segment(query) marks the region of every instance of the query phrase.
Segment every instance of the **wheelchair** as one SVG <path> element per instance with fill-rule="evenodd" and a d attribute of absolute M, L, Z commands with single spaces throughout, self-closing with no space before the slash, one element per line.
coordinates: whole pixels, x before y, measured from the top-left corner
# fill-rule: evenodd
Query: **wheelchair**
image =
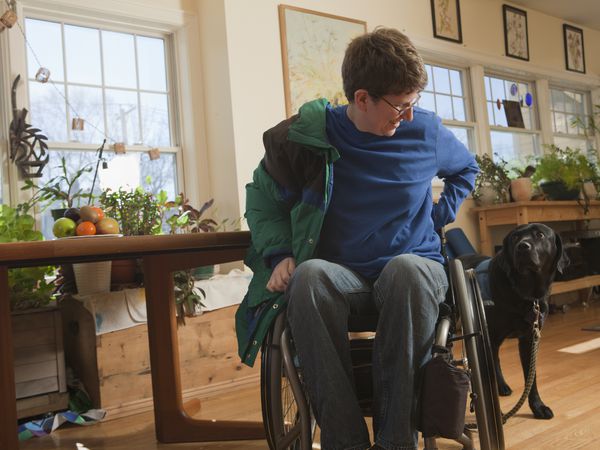
<path fill-rule="evenodd" d="M 499 402 L 494 366 L 481 294 L 473 270 L 464 271 L 460 260 L 453 259 L 448 262 L 449 280 L 448 294 L 445 303 L 448 307 L 441 307 L 436 327 L 432 357 L 438 356 L 435 349 L 456 352 L 453 343 L 462 339 L 461 354 L 456 362 L 466 370 L 470 377 L 471 409 L 475 414 L 476 423 L 466 427 L 464 433 L 457 441 L 463 445 L 463 450 L 474 450 L 474 434 L 478 436 L 479 450 L 504 450 L 503 422 Z M 271 450 L 311 450 L 316 425 L 303 384 L 302 370 L 295 355 L 293 339 L 286 324 L 285 311 L 276 318 L 263 343 L 261 367 L 261 398 L 263 418 L 268 444 Z M 373 336 L 366 338 L 350 339 L 356 395 L 364 415 L 371 416 L 372 391 L 371 364 L 371 355 Z M 348 323 L 350 332 L 375 332 L 378 316 L 351 316 Z M 424 450 L 437 449 L 435 437 L 425 437 Z"/>

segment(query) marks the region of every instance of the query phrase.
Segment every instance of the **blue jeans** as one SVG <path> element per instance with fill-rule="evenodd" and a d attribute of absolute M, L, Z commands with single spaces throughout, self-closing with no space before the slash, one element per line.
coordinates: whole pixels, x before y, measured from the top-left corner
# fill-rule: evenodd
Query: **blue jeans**
<path fill-rule="evenodd" d="M 305 379 L 309 398 L 321 431 L 321 448 L 325 450 L 364 450 L 370 447 L 368 429 L 357 400 L 353 382 L 347 324 L 349 315 L 380 313 L 373 350 L 373 387 L 374 391 L 373 418 L 375 443 L 387 450 L 417 450 L 418 436 L 416 428 L 420 369 L 430 358 L 439 304 L 444 300 L 448 282 L 443 266 L 439 263 L 416 255 L 400 255 L 389 261 L 373 284 L 346 267 L 319 259 L 306 260 L 295 269 L 286 292 L 288 303 L 287 317 Z"/>

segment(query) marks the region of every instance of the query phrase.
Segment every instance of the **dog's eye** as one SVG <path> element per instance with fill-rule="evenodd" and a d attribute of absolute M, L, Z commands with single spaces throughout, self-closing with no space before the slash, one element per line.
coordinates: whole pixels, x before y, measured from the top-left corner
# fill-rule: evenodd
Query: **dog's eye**
<path fill-rule="evenodd" d="M 543 239 L 545 236 L 543 232 L 539 231 L 537 232 L 536 233 L 536 237 L 539 239 Z"/>

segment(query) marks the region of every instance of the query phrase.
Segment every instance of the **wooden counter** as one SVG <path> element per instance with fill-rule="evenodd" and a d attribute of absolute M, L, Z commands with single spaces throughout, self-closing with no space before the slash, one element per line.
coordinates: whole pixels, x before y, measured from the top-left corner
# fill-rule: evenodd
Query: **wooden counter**
<path fill-rule="evenodd" d="M 195 420 L 189 417 L 184 410 L 182 402 L 177 331 L 172 275 L 173 271 L 194 267 L 243 260 L 250 241 L 249 232 L 227 232 L 156 236 L 116 237 L 95 237 L 49 241 L 0 244 L 0 409 L 0 450 L 15 450 L 19 448 L 16 430 L 17 419 L 16 412 L 11 320 L 8 296 L 8 268 L 134 258 L 143 259 L 148 321 L 148 336 L 150 353 L 156 436 L 160 442 L 190 442 L 265 438 L 262 422 Z"/>

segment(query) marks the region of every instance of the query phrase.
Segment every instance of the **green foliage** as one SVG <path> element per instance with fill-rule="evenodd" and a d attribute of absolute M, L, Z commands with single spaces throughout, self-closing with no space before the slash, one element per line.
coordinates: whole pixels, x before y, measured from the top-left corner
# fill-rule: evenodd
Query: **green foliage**
<path fill-rule="evenodd" d="M 132 190 L 127 190 L 120 188 L 116 192 L 109 189 L 102 192 L 100 196 L 99 201 L 107 216 L 112 217 L 119 223 L 122 234 L 127 236 L 161 234 L 161 230 L 163 213 L 166 202 L 166 192 L 162 191 L 156 196 L 153 193 L 145 191 L 142 187 L 138 187 Z"/>
<path fill-rule="evenodd" d="M 28 178 L 24 180 L 24 186 L 20 189 L 25 190 L 33 190 L 31 203 L 45 203 L 47 208 L 50 204 L 59 201 L 62 207 L 69 208 L 80 205 L 80 199 L 91 196 L 91 194 L 83 191 L 83 189 L 76 190 L 75 186 L 77 182 L 84 174 L 92 171 L 92 166 L 88 165 L 84 166 L 73 173 L 69 173 L 66 164 L 65 157 L 62 157 L 60 166 L 56 166 L 61 170 L 60 174 L 52 178 L 45 185 L 38 185 L 32 179 Z M 78 200 L 77 205 L 73 204 Z"/>
<path fill-rule="evenodd" d="M 475 183 L 475 188 L 472 194 L 474 199 L 479 202 L 484 200 L 484 196 L 488 195 L 485 191 L 490 188 L 493 192 L 493 198 L 491 199 L 493 203 L 502 203 L 508 201 L 509 197 L 510 178 L 506 166 L 506 162 L 500 158 L 500 162 L 496 162 L 487 154 L 482 156 L 476 155 L 476 160 L 479 166 L 480 170 Z"/>
<path fill-rule="evenodd" d="M 579 150 L 568 147 L 562 149 L 554 145 L 546 146 L 550 151 L 537 159 L 536 170 L 531 180 L 538 185 L 542 181 L 562 181 L 569 190 L 574 189 L 580 189 L 585 181 L 591 181 L 598 185 L 598 172 L 596 166 L 591 163 Z"/>
<path fill-rule="evenodd" d="M 195 286 L 195 280 L 192 274 L 193 269 L 187 269 L 189 270 L 178 271 L 173 274 L 175 293 L 175 298 L 178 324 L 185 325 L 185 316 L 196 316 L 196 308 L 203 306 L 202 300 L 206 298 L 206 294 L 204 290 Z"/>
<path fill-rule="evenodd" d="M 10 296 L 10 304 L 12 310 L 35 308 L 47 305 L 52 299 L 54 285 L 46 281 L 45 277 L 54 273 L 54 266 L 34 267 L 10 269 L 8 273 L 8 281 Z M 26 212 L 33 206 L 29 202 L 13 208 L 7 205 L 0 205 L 0 243 L 44 240 L 41 232 L 35 230 L 35 219 Z"/>

